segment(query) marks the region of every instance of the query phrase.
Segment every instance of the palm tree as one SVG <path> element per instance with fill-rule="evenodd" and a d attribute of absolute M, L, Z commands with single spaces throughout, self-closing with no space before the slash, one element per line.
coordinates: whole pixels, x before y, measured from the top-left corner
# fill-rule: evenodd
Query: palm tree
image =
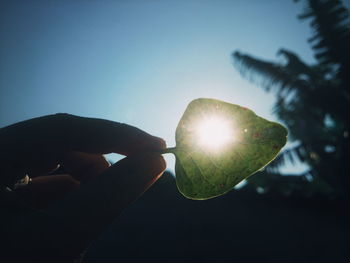
<path fill-rule="evenodd" d="M 349 142 L 350 122 L 349 118 L 350 108 L 350 33 L 349 12 L 339 0 L 304 0 L 304 11 L 298 18 L 302 20 L 309 19 L 314 35 L 309 39 L 317 64 L 308 64 L 291 51 L 284 49 L 278 50 L 278 55 L 283 57 L 285 62 L 275 62 L 262 60 L 237 51 L 233 53 L 235 65 L 243 76 L 248 77 L 259 84 L 267 91 L 274 91 L 276 95 L 276 102 L 273 108 L 274 113 L 289 128 L 290 140 L 295 141 L 294 146 L 284 151 L 265 171 L 266 176 L 255 176 L 251 178 L 250 182 L 264 190 L 271 188 L 280 189 L 289 192 L 297 190 L 304 193 L 322 192 L 338 196 L 348 197 L 350 193 L 350 149 Z M 299 177 L 283 176 L 277 171 L 288 159 L 292 162 L 298 159 L 307 164 L 311 169 Z"/>

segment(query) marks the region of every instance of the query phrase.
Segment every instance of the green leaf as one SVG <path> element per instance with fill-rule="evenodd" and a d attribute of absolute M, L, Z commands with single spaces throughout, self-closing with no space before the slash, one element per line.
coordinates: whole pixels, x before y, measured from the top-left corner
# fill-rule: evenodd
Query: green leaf
<path fill-rule="evenodd" d="M 163 152 L 170 152 L 175 154 L 176 158 L 175 168 L 177 187 L 184 196 L 191 199 L 200 200 L 212 198 L 226 193 L 243 180 L 264 167 L 275 158 L 287 140 L 287 129 L 280 124 L 266 120 L 258 116 L 251 110 L 241 106 L 213 99 L 200 98 L 193 101 L 189 104 L 176 129 L 176 147 L 167 149 Z"/>

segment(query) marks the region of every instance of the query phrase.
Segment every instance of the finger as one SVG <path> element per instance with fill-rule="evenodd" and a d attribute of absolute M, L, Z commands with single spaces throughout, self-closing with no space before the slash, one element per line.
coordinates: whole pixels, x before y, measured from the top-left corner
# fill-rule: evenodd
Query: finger
<path fill-rule="evenodd" d="M 129 203 L 135 200 L 155 182 L 163 172 L 166 166 L 164 159 L 160 154 L 154 153 L 144 153 L 131 156 L 125 158 L 109 168 L 100 176 L 86 184 L 81 186 L 80 189 L 68 195 L 61 201 L 47 210 L 51 216 L 58 217 L 60 221 L 69 223 L 73 227 L 88 235 L 85 240 L 89 240 L 96 237 Z"/>
<path fill-rule="evenodd" d="M 101 119 L 89 118 L 80 117 L 66 114 L 56 114 L 33 119 L 19 123 L 0 129 L 0 163 L 7 178 L 3 177 L 0 183 L 8 185 L 21 178 L 34 167 L 38 167 L 42 163 L 43 157 L 51 157 L 55 158 L 60 154 L 71 151 L 78 151 L 92 153 L 108 153 L 113 152 L 127 155 L 147 149 L 152 150 L 157 150 L 165 148 L 165 143 L 162 139 L 153 136 L 137 128 L 124 124 Z"/>
<path fill-rule="evenodd" d="M 127 155 L 137 152 L 141 150 L 150 149 L 158 150 L 164 148 L 165 144 L 164 140 L 153 136 L 135 127 L 125 124 L 101 119 L 91 118 L 87 118 L 66 114 L 55 114 L 33 119 L 11 125 L 0 130 L 0 139 L 1 145 L 11 152 L 31 152 L 40 150 L 44 152 L 69 151 L 78 151 L 96 153 L 109 153 L 114 152 Z"/>
<path fill-rule="evenodd" d="M 68 193 L 78 189 L 80 185 L 79 182 L 68 175 L 55 175 L 51 176 L 42 176 L 31 179 L 33 180 L 27 185 L 19 188 L 14 191 L 28 204 L 32 207 L 40 209 L 45 208 L 52 204 L 52 203 L 62 199 L 63 196 Z"/>
<path fill-rule="evenodd" d="M 68 152 L 63 155 L 60 161 L 63 170 L 64 170 L 75 179 L 79 181 L 84 182 L 92 179 L 99 175 L 107 169 L 110 165 L 103 155 L 97 154 L 92 154 L 80 152 Z"/>

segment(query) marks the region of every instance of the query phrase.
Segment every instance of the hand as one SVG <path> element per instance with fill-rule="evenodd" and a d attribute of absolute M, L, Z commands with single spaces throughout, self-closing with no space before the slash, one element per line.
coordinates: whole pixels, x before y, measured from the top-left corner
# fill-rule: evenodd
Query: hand
<path fill-rule="evenodd" d="M 135 200 L 157 180 L 166 168 L 165 161 L 158 152 L 165 147 L 165 142 L 161 139 L 150 135 L 134 127 L 128 125 L 100 119 L 84 118 L 66 114 L 56 114 L 22 122 L 0 129 L 0 164 L 2 168 L 0 183 L 2 187 L 11 186 L 27 174 L 33 179 L 29 184 L 12 191 L 3 190 L 1 204 L 2 227 L 6 235 L 2 235 L 9 247 L 15 248 L 19 252 L 12 255 L 14 260 L 17 256 L 30 262 L 73 262 L 87 247 L 120 213 L 129 203 Z M 128 156 L 110 167 L 102 154 L 111 152 Z M 59 165 L 61 170 L 67 171 L 67 174 L 52 175 Z"/>

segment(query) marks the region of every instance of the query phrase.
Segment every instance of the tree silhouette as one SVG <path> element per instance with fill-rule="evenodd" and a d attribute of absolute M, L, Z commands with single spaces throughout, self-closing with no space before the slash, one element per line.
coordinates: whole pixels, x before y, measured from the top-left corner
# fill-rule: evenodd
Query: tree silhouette
<path fill-rule="evenodd" d="M 339 0 L 304 0 L 304 12 L 297 17 L 302 20 L 308 19 L 314 32 L 313 36 L 308 40 L 311 45 L 316 61 L 315 65 L 306 63 L 291 51 L 284 49 L 279 50 L 278 54 L 284 60 L 279 62 L 265 61 L 237 51 L 233 53 L 235 65 L 243 76 L 247 77 L 261 86 L 267 91 L 274 91 L 276 95 L 276 102 L 273 108 L 274 113 L 289 128 L 289 140 L 294 142 L 293 146 L 282 152 L 277 159 L 270 164 L 264 172 L 265 176 L 256 175 L 250 178 L 249 182 L 263 191 L 274 189 L 286 193 L 299 193 L 308 194 L 321 193 L 339 197 L 348 197 L 350 192 L 349 123 L 350 101 L 350 33 L 349 12 Z M 310 170 L 298 177 L 292 176 L 283 176 L 278 172 L 280 167 L 288 160 L 294 163 L 297 159 L 309 165 Z"/>

